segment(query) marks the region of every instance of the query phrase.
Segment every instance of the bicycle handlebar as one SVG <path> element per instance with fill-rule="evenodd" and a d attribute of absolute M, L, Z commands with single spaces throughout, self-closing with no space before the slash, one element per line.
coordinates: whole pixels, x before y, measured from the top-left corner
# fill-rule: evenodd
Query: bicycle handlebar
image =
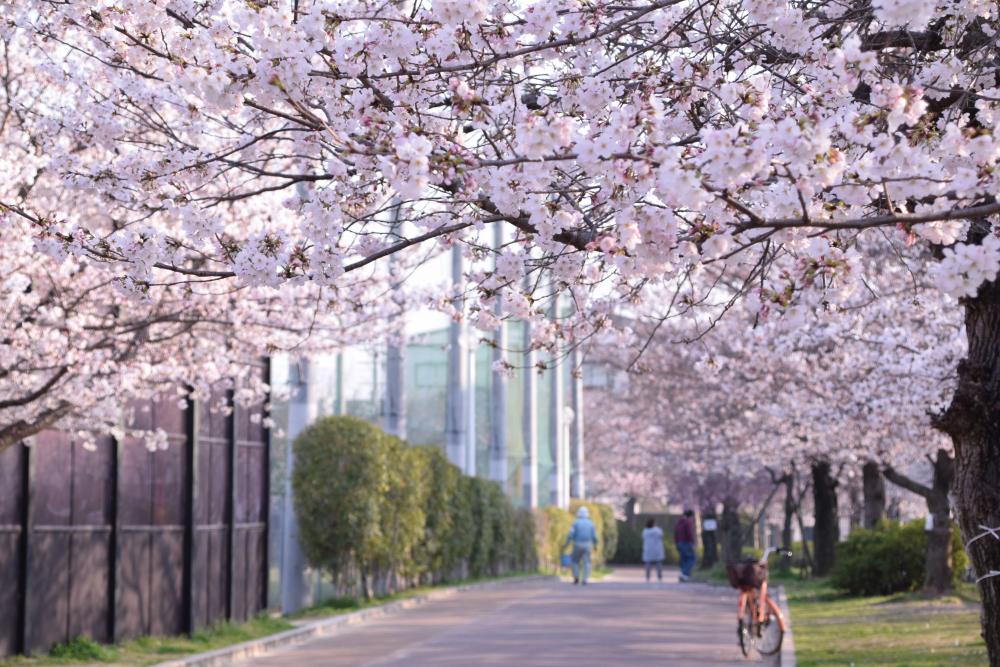
<path fill-rule="evenodd" d="M 769 557 L 774 553 L 782 553 L 786 555 L 791 556 L 792 554 L 791 550 L 783 547 L 768 547 L 765 551 L 759 563 L 766 566 L 768 562 Z"/>

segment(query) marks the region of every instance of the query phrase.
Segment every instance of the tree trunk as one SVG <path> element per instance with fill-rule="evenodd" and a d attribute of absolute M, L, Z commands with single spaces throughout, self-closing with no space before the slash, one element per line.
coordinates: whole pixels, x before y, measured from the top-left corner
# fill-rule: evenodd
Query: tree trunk
<path fill-rule="evenodd" d="M 925 583 L 923 588 L 925 593 L 939 595 L 952 591 L 952 566 L 953 562 L 951 546 L 951 522 L 949 496 L 954 478 L 954 461 L 946 450 L 939 449 L 934 464 L 933 493 L 927 499 L 928 510 L 932 518 L 932 528 L 928 535 L 928 540 Z"/>
<path fill-rule="evenodd" d="M 863 467 L 863 501 L 864 505 L 863 518 L 863 528 L 873 529 L 885 516 L 886 499 L 884 478 L 877 462 L 868 460 Z"/>
<path fill-rule="evenodd" d="M 785 486 L 784 511 L 784 517 L 782 531 L 781 547 L 790 550 L 792 547 L 792 525 L 795 509 L 794 478 L 791 473 L 788 473 L 781 479 Z M 786 553 L 782 555 L 781 566 L 781 570 L 787 572 L 791 567 L 791 556 Z"/>
<path fill-rule="evenodd" d="M 952 438 L 955 454 L 954 494 L 959 524 L 977 578 L 983 608 L 982 629 L 992 667 L 1000 667 L 1000 577 L 992 574 L 1000 570 L 1000 541 L 988 536 L 982 537 L 985 528 L 1000 528 L 1000 284 L 994 281 L 982 284 L 975 297 L 963 299 L 968 350 L 967 357 L 958 365 L 958 382 L 951 404 L 935 425 Z M 968 233 L 970 241 L 981 239 L 988 231 L 987 223 L 975 223 Z"/>
<path fill-rule="evenodd" d="M 637 498 L 629 496 L 626 501 L 624 510 L 625 514 L 625 522 L 630 526 L 634 527 L 636 513 L 635 508 L 637 502 Z"/>
<path fill-rule="evenodd" d="M 954 476 L 954 461 L 946 450 L 939 449 L 936 458 L 932 460 L 934 471 L 932 486 L 923 485 L 890 468 L 886 469 L 885 476 L 889 481 L 923 497 L 926 501 L 932 525 L 927 537 L 923 591 L 930 595 L 939 595 L 952 591 L 951 522 L 949 496 Z"/>
<path fill-rule="evenodd" d="M 721 527 L 721 541 L 722 555 L 726 562 L 733 562 L 741 559 L 743 537 L 740 525 L 738 510 L 738 499 L 728 495 L 724 500 Z"/>
<path fill-rule="evenodd" d="M 814 520 L 815 575 L 822 576 L 829 574 L 834 565 L 836 545 L 839 541 L 839 531 L 837 489 L 838 483 L 831 474 L 831 465 L 826 460 L 812 463 L 812 468 L 815 522 Z"/>
<path fill-rule="evenodd" d="M 861 491 L 856 484 L 852 483 L 849 489 L 850 511 L 849 526 L 850 524 L 850 531 L 853 531 L 861 526 L 863 521 L 863 501 L 861 495 Z"/>
<path fill-rule="evenodd" d="M 717 540 L 718 526 L 714 507 L 703 511 L 702 515 L 703 521 L 702 537 L 703 547 L 702 569 L 709 569 L 713 567 L 718 560 L 718 544 Z M 715 522 L 715 530 L 707 530 L 704 523 L 709 521 Z"/>

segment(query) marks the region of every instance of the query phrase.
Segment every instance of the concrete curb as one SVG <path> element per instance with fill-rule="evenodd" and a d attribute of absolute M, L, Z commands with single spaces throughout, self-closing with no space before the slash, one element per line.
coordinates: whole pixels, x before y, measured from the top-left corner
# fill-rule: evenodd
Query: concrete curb
<path fill-rule="evenodd" d="M 547 575 L 531 575 L 474 584 L 461 585 L 434 590 L 424 594 L 349 613 L 311 621 L 290 630 L 208 652 L 197 654 L 157 664 L 153 667 L 216 667 L 268 653 L 276 649 L 300 643 L 319 637 L 333 635 L 348 627 L 435 601 L 451 597 L 460 592 L 488 589 L 511 584 L 554 579 Z"/>
<path fill-rule="evenodd" d="M 787 596 L 783 586 L 778 586 L 776 599 L 788 626 L 782 643 L 782 647 L 778 657 L 778 664 L 782 667 L 796 667 L 796 660 L 792 626 L 792 620 L 787 600 Z"/>

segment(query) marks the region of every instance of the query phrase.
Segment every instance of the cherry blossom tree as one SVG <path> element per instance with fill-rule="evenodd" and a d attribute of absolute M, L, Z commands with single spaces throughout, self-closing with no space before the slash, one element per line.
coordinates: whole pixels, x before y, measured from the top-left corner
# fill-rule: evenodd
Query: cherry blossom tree
<path fill-rule="evenodd" d="M 186 407 L 188 399 L 208 401 L 222 383 L 232 390 L 233 400 L 242 405 L 266 401 L 270 390 L 253 362 L 274 351 L 332 348 L 363 337 L 376 338 L 391 328 L 385 315 L 399 307 L 385 298 L 387 280 L 365 280 L 363 304 L 381 299 L 389 304 L 378 311 L 344 299 L 332 299 L 315 285 L 292 286 L 284 291 L 212 281 L 163 284 L 141 296 L 124 286 L 120 275 L 109 266 L 71 255 L 55 259 L 41 250 L 49 241 L 33 237 L 39 223 L 24 207 L 73 210 L 87 215 L 92 228 L 123 234 L 119 219 L 102 211 L 100 193 L 68 193 L 40 147 L 39 129 L 28 121 L 33 109 L 23 103 L 39 93 L 35 72 L 12 54 L 12 41 L 0 43 L 4 58 L 0 70 L 0 162 L 6 178 L 0 185 L 0 196 L 22 213 L 4 217 L 0 233 L 0 452 L 50 427 L 79 432 L 85 443 L 97 432 L 139 435 L 151 449 L 168 445 L 165 432 L 131 432 L 128 411 L 143 398 L 174 398 Z M 229 406 L 208 404 L 211 409 L 227 410 Z M 141 231 L 131 238 L 139 243 Z"/>
<path fill-rule="evenodd" d="M 365 273 L 379 258 L 431 242 L 460 243 L 474 254 L 489 251 L 492 225 L 512 228 L 495 269 L 479 281 L 484 312 L 501 300 L 501 314 L 536 320 L 539 346 L 560 335 L 580 339 L 611 325 L 611 307 L 713 263 L 738 279 L 718 284 L 727 301 L 744 301 L 764 319 L 806 303 L 833 311 L 864 284 L 858 247 L 865 239 L 896 235 L 932 249 L 939 257 L 928 275 L 964 316 L 968 346 L 949 405 L 934 422 L 954 442 L 956 503 L 984 600 L 984 632 L 994 666 L 1000 661 L 1000 543 L 987 529 L 1000 526 L 1000 307 L 997 172 L 996 8 L 979 0 L 818 0 L 626 0 L 616 3 L 449 0 L 379 3 L 362 0 L 199 0 L 106 2 L 9 3 L 1 9 L 2 35 L 38 84 L 18 96 L 47 171 L 59 177 L 68 199 L 87 192 L 119 224 L 110 229 L 83 208 L 4 200 L 8 216 L 30 221 L 40 251 L 94 261 L 113 271 L 122 287 L 140 297 L 164 282 L 232 279 L 238 285 L 269 286 L 307 281 L 340 292 L 349 273 Z M 546 327 L 523 278 L 544 268 L 558 289 L 572 293 L 576 317 Z M 402 220 L 386 223 L 391 207 L 404 212 Z M 482 316 L 483 327 L 495 326 L 496 315 Z"/>

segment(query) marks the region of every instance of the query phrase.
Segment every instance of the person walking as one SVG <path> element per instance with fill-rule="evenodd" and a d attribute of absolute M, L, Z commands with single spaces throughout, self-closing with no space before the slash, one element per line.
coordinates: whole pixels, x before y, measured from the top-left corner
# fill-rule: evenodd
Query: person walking
<path fill-rule="evenodd" d="M 689 581 L 696 561 L 695 548 L 695 543 L 694 511 L 688 508 L 684 510 L 683 516 L 677 522 L 674 529 L 674 539 L 680 558 L 680 566 L 681 572 L 679 579 L 683 582 Z"/>
<path fill-rule="evenodd" d="M 569 532 L 564 547 L 573 544 L 572 557 L 572 570 L 575 584 L 588 584 L 591 568 L 591 552 L 595 547 L 598 539 L 595 526 L 589 517 L 589 510 L 583 505 L 577 512 L 577 518 L 572 525 Z"/>
<path fill-rule="evenodd" d="M 642 533 L 643 545 L 643 553 L 642 558 L 645 565 L 645 573 L 646 581 L 649 582 L 651 578 L 651 569 L 655 564 L 658 581 L 662 581 L 662 568 L 665 557 L 665 553 L 663 541 L 664 537 L 663 529 L 655 525 L 655 520 L 651 518 L 646 521 L 646 526 Z"/>

